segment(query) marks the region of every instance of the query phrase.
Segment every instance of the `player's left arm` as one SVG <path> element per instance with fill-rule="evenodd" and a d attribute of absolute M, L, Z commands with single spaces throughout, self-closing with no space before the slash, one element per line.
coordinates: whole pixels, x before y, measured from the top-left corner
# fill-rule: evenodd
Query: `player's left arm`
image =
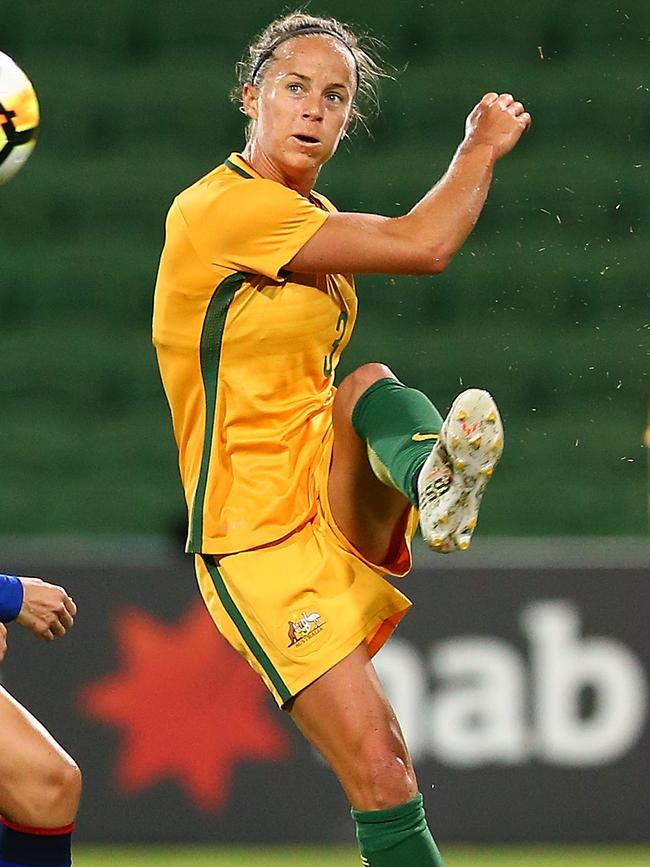
<path fill-rule="evenodd" d="M 65 634 L 67 630 L 73 626 L 77 610 L 76 605 L 63 587 L 46 582 L 38 578 L 26 577 L 20 577 L 23 588 L 23 601 L 16 622 L 37 637 L 46 640 L 52 640 Z"/>
<path fill-rule="evenodd" d="M 46 640 L 52 640 L 56 637 L 61 636 L 73 625 L 77 609 L 75 603 L 64 588 L 36 578 L 0 574 L 0 624 L 14 621 L 25 628 L 37 637 Z"/>
<path fill-rule="evenodd" d="M 490 92 L 476 105 L 466 120 L 465 134 L 445 174 L 407 213 L 396 217 L 367 213 L 339 212 L 330 214 L 324 223 L 303 245 L 286 266 L 287 270 L 303 273 L 348 273 L 437 274 L 444 270 L 472 230 L 484 206 L 497 161 L 513 149 L 531 123 L 531 116 L 511 94 Z"/>
<path fill-rule="evenodd" d="M 7 631 L 6 626 L 2 623 L 0 623 L 0 663 L 4 658 L 7 647 Z"/>

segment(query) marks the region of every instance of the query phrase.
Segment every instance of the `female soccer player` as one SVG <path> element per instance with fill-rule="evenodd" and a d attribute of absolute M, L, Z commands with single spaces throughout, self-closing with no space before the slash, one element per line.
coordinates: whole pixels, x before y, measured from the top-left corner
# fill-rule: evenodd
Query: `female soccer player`
<path fill-rule="evenodd" d="M 177 197 L 169 212 L 155 295 L 153 333 L 162 379 L 171 410 L 190 519 L 187 550 L 194 553 L 200 590 L 217 627 L 262 677 L 276 699 L 334 770 L 350 801 L 364 863 L 376 867 L 422 867 L 443 863 L 427 826 L 411 760 L 395 717 L 370 661 L 411 604 L 384 576 L 406 574 L 411 566 L 409 543 L 418 511 L 424 539 L 442 553 L 468 547 L 483 489 L 502 451 L 502 430 L 498 412 L 489 394 L 474 388 L 458 397 L 445 422 L 424 394 L 403 385 L 383 363 L 366 363 L 333 388 L 334 371 L 354 325 L 357 304 L 351 272 L 436 274 L 445 268 L 475 224 L 484 203 L 497 159 L 510 151 L 530 123 L 530 116 L 510 94 L 487 93 L 468 116 L 465 136 L 444 176 L 406 215 L 394 219 L 367 213 L 340 213 L 313 188 L 322 165 L 331 157 L 357 114 L 362 96 L 373 91 L 379 70 L 352 32 L 335 20 L 298 13 L 273 22 L 251 46 L 242 70 L 241 105 L 249 120 L 246 146 Z"/>
<path fill-rule="evenodd" d="M 70 841 L 81 792 L 81 774 L 75 763 L 37 720 L 0 686 L 0 867 L 23 865 L 62 867 L 71 864 Z M 34 578 L 0 575 L 0 662 L 5 656 L 7 631 L 4 623 L 14 620 L 38 638 L 50 640 L 63 635 L 73 624 L 77 606 L 63 588 Z"/>

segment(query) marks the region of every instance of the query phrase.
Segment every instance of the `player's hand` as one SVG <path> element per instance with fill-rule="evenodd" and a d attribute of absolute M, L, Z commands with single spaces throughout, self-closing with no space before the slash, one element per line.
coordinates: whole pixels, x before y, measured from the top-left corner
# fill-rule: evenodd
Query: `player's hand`
<path fill-rule="evenodd" d="M 492 92 L 486 94 L 474 108 L 466 120 L 464 144 L 470 146 L 485 144 L 493 146 L 495 160 L 507 154 L 517 143 L 522 135 L 530 126 L 532 122 L 531 116 L 525 109 L 522 103 L 517 101 L 508 93 L 499 94 Z"/>
<path fill-rule="evenodd" d="M 0 662 L 2 661 L 5 655 L 7 648 L 7 630 L 4 624 L 0 623 Z"/>
<path fill-rule="evenodd" d="M 21 625 L 37 637 L 46 640 L 52 640 L 57 637 L 64 635 L 73 624 L 77 609 L 74 602 L 62 587 L 50 584 L 37 578 L 20 577 L 24 590 L 23 604 L 15 622 Z"/>

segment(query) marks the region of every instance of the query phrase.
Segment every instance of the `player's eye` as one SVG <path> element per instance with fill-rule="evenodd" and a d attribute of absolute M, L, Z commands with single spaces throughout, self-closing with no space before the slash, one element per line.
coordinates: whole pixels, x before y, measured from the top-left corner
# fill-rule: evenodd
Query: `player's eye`
<path fill-rule="evenodd" d="M 288 85 L 288 90 L 293 93 L 299 93 L 302 89 L 302 85 L 297 82 L 290 82 Z"/>
<path fill-rule="evenodd" d="M 343 99 L 342 95 L 338 92 L 330 92 L 326 94 L 326 100 L 334 104 L 342 103 Z"/>

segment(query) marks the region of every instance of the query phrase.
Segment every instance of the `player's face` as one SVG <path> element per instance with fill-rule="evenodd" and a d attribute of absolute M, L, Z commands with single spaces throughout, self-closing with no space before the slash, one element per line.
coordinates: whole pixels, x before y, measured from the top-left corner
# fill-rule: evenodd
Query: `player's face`
<path fill-rule="evenodd" d="M 259 89 L 248 85 L 244 88 L 244 104 L 246 111 L 255 122 L 250 144 L 253 152 L 259 154 L 286 177 L 293 179 L 301 175 L 315 177 L 319 169 L 334 153 L 349 124 L 356 87 L 356 75 L 353 57 L 347 48 L 332 37 L 311 35 L 289 39 L 275 50 L 275 59 L 269 63 Z"/>

